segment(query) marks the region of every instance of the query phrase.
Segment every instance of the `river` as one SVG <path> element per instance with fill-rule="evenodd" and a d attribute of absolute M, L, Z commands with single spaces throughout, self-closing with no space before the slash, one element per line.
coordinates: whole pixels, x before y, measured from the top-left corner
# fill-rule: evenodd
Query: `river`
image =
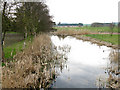
<path fill-rule="evenodd" d="M 60 47 L 64 47 L 69 48 L 69 51 L 64 53 L 67 57 L 67 61 L 64 64 L 64 68 L 63 66 L 62 71 L 60 68 L 56 68 L 56 69 L 59 74 L 56 78 L 52 85 L 52 88 L 95 88 L 100 86 L 99 78 L 102 78 L 104 80 L 109 76 L 105 73 L 105 69 L 110 63 L 109 57 L 110 53 L 115 49 L 109 48 L 111 47 L 101 46 L 96 45 L 98 44 L 93 44 L 90 42 L 76 39 L 76 38 L 70 36 L 64 37 L 66 38 L 61 38 L 57 36 L 51 36 L 52 43 L 57 47 L 58 52 L 62 53 L 61 52 Z"/>

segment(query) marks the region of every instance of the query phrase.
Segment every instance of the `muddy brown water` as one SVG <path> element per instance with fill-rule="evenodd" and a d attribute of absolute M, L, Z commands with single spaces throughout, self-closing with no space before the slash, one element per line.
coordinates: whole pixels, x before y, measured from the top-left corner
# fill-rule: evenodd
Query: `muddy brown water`
<path fill-rule="evenodd" d="M 60 68 L 56 68 L 56 70 L 59 74 L 56 78 L 56 79 L 51 86 L 53 88 L 94 88 L 99 87 L 100 82 L 98 82 L 99 78 L 103 78 L 101 79 L 105 80 L 109 77 L 108 76 L 105 72 L 105 68 L 107 68 L 109 66 L 110 62 L 109 58 L 110 52 L 115 51 L 115 50 L 109 47 L 103 46 L 99 46 L 96 44 L 91 44 L 91 42 L 79 40 L 73 37 L 69 36 L 65 37 L 66 38 L 61 38 L 57 36 L 51 36 L 52 43 L 56 46 L 59 53 L 63 53 L 62 52 L 60 49 L 60 48 L 65 47 L 69 49 L 69 51 L 65 53 L 68 59 L 67 60 L 65 64 L 64 62 L 64 68 L 63 66 L 62 71 Z"/>

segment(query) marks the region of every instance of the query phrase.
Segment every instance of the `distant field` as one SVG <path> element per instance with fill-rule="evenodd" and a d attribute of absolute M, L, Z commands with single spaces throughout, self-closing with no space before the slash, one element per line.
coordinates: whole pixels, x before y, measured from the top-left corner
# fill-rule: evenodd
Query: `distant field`
<path fill-rule="evenodd" d="M 105 41 L 111 43 L 115 45 L 118 45 L 118 36 L 120 37 L 120 35 L 113 35 L 112 36 L 108 34 L 92 34 L 90 35 L 86 35 L 86 36 L 98 39 L 102 41 Z"/>
<path fill-rule="evenodd" d="M 108 27 L 94 27 L 86 26 L 88 27 L 85 26 L 83 27 L 55 27 L 55 29 L 60 30 L 82 30 L 80 29 L 85 30 L 90 30 L 92 32 L 111 32 L 110 28 Z M 116 27 L 118 26 L 114 27 L 113 32 L 118 32 L 118 27 Z"/>
<path fill-rule="evenodd" d="M 63 31 L 65 32 L 59 34 L 63 34 L 67 33 L 69 36 L 69 32 L 68 34 L 69 31 L 71 36 L 73 32 L 74 33 L 77 31 L 85 31 L 83 32 L 87 31 L 89 33 L 84 36 L 95 38 L 99 40 L 111 43 L 114 45 L 118 45 L 118 36 L 120 36 L 120 35 L 116 34 L 115 34 L 111 36 L 109 33 L 110 32 L 111 32 L 110 28 L 108 27 L 94 27 L 86 26 L 88 27 L 85 26 L 83 27 L 55 27 L 55 29 L 59 30 L 57 31 L 58 33 Z M 115 33 L 119 32 L 118 31 L 117 25 L 115 28 L 114 26 L 113 32 Z M 97 34 L 98 33 L 94 34 L 90 34 L 90 33 L 94 33 L 95 32 L 101 32 L 101 34 Z M 104 32 L 108 32 L 108 34 L 102 34 Z M 78 34 L 79 35 L 81 34 L 76 33 L 76 36 Z"/>

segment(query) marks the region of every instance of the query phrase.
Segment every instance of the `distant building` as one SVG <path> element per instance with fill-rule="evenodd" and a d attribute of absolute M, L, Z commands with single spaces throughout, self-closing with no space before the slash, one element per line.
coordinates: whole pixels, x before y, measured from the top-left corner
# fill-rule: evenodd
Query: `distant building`
<path fill-rule="evenodd" d="M 103 27 L 103 23 L 93 23 L 92 22 L 91 27 Z"/>
<path fill-rule="evenodd" d="M 80 27 L 84 25 L 82 23 L 74 24 L 61 23 L 60 23 L 56 26 L 61 27 Z"/>
<path fill-rule="evenodd" d="M 103 23 L 105 27 L 109 27 L 112 23 Z"/>
<path fill-rule="evenodd" d="M 113 23 L 93 23 L 92 22 L 91 27 L 108 27 Z"/>

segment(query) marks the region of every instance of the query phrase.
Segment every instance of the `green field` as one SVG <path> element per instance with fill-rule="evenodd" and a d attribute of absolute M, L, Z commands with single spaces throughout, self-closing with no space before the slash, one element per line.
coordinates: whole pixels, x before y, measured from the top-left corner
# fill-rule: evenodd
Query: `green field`
<path fill-rule="evenodd" d="M 94 27 L 86 26 L 88 27 L 85 26 L 83 27 L 56 27 L 54 28 L 58 30 L 57 31 L 64 30 L 68 31 L 66 30 L 79 30 L 77 31 L 81 30 L 83 30 L 86 31 L 84 30 L 91 32 L 111 32 L 110 28 L 108 27 Z M 98 39 L 99 40 L 111 43 L 115 45 L 118 45 L 118 36 L 120 36 L 120 35 L 112 35 L 112 36 L 109 34 L 86 34 L 88 35 L 84 35 L 86 36 Z M 113 32 L 118 32 L 118 27 L 116 27 L 118 26 L 114 27 Z"/>
<path fill-rule="evenodd" d="M 102 41 L 108 42 L 114 44 L 114 45 L 118 45 L 118 36 L 120 37 L 120 35 L 113 35 L 112 36 L 108 34 L 92 34 L 90 35 L 84 35 L 86 36 L 98 39 Z"/>
<path fill-rule="evenodd" d="M 111 32 L 110 28 L 108 27 L 94 27 L 86 26 L 88 27 L 85 26 L 83 27 L 54 27 L 55 29 L 60 30 L 82 30 L 80 29 L 85 30 L 90 30 L 92 32 Z M 118 26 L 114 27 L 113 32 L 118 32 L 118 27 L 116 27 Z"/>

